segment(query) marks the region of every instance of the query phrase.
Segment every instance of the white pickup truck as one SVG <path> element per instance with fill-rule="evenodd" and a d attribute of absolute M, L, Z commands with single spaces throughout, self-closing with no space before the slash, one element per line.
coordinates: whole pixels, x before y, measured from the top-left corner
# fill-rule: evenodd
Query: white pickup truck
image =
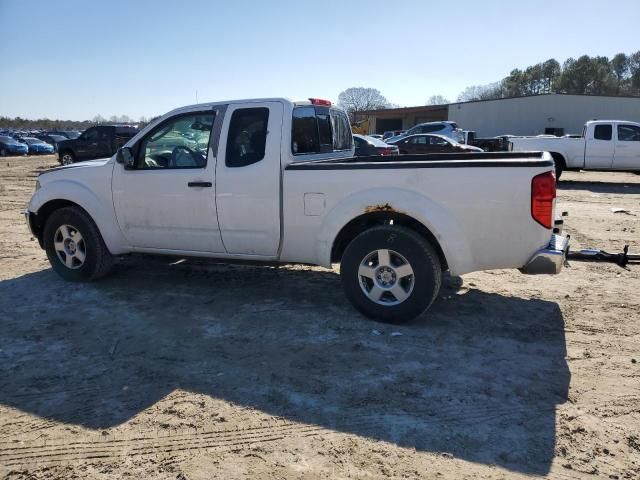
<path fill-rule="evenodd" d="M 30 229 L 45 250 L 53 269 L 68 281 L 94 280 L 109 272 L 114 256 L 135 252 L 330 266 L 340 261 L 342 283 L 348 299 L 365 315 L 380 320 L 402 322 L 421 314 L 431 305 L 439 291 L 443 270 L 455 275 L 486 269 L 518 268 L 525 273 L 559 273 L 568 247 L 567 238 L 554 234 L 555 184 L 552 158 L 546 153 L 480 153 L 407 155 L 392 159 L 385 157 L 355 157 L 347 114 L 324 100 L 293 102 L 283 99 L 259 99 L 194 105 L 172 111 L 143 129 L 110 159 L 82 162 L 40 173 L 33 196 L 25 212 Z"/>
<path fill-rule="evenodd" d="M 515 137 L 510 139 L 511 151 L 549 151 L 555 162 L 557 179 L 564 170 L 603 170 L 640 171 L 640 123 L 615 120 L 598 120 L 586 122 L 581 138 L 531 137 Z"/>

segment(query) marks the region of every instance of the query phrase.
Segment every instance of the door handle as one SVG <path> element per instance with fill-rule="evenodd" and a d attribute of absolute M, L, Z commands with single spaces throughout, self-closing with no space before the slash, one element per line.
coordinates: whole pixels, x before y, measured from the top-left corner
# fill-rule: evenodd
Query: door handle
<path fill-rule="evenodd" d="M 194 181 L 192 182 L 188 182 L 188 187 L 212 187 L 212 183 L 210 182 L 200 182 Z"/>

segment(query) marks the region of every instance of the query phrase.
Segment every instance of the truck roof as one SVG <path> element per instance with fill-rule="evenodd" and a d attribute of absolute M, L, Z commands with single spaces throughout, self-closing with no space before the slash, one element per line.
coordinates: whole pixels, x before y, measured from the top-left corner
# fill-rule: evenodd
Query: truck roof
<path fill-rule="evenodd" d="M 185 111 L 185 112 L 200 108 L 214 107 L 218 105 L 223 105 L 245 103 L 247 103 L 281 102 L 293 106 L 308 105 L 312 105 L 312 103 L 309 99 L 301 101 L 293 101 L 284 97 L 275 97 L 271 98 L 264 98 L 242 99 L 229 100 L 213 102 L 200 103 L 179 107 L 162 116 L 171 115 Z M 332 103 L 330 108 L 336 108 L 342 110 L 342 108 Z"/>
<path fill-rule="evenodd" d="M 594 119 L 586 122 L 586 124 L 607 123 L 622 123 L 629 124 L 640 125 L 640 123 L 639 122 L 624 120 L 619 120 L 599 119 Z"/>

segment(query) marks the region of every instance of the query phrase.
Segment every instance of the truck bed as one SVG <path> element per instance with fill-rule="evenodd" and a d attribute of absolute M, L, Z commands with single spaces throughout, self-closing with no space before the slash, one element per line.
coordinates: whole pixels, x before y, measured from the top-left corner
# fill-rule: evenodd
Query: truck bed
<path fill-rule="evenodd" d="M 534 176 L 551 171 L 554 165 L 551 155 L 541 152 L 493 152 L 486 153 L 403 155 L 396 157 L 354 157 L 328 160 L 293 162 L 285 167 L 283 182 L 283 214 L 284 232 L 281 259 L 293 262 L 313 258 L 318 265 L 331 265 L 332 242 L 346 223 L 357 217 L 379 211 L 409 216 L 423 224 L 439 242 L 450 270 L 454 274 L 497 268 L 521 268 L 536 251 L 548 244 L 551 231 L 536 222 L 531 215 L 531 183 Z"/>
<path fill-rule="evenodd" d="M 477 153 L 452 153 L 399 155 L 394 157 L 374 156 L 357 156 L 346 158 L 295 162 L 288 165 L 285 170 L 325 170 L 348 169 L 383 169 L 406 168 L 434 168 L 487 167 L 502 167 L 553 166 L 553 160 L 544 157 L 543 152 L 479 152 Z"/>

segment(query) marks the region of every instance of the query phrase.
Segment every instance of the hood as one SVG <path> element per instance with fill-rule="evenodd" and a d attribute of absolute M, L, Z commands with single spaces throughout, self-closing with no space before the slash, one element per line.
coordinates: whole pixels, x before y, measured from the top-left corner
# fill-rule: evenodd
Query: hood
<path fill-rule="evenodd" d="M 61 172 L 73 169 L 78 169 L 97 168 L 105 166 L 110 160 L 110 157 L 105 159 L 98 159 L 94 160 L 77 162 L 70 165 L 62 166 L 53 168 L 40 172 L 39 175 L 40 176 L 55 172 Z"/>

